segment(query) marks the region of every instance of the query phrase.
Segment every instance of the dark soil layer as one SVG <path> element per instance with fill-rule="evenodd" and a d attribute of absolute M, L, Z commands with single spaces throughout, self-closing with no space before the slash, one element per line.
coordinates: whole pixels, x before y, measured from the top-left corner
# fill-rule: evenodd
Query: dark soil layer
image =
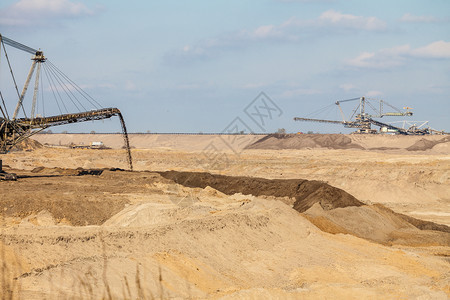
<path fill-rule="evenodd" d="M 179 184 L 189 187 L 195 187 L 204 188 L 209 186 L 226 194 L 231 195 L 237 193 L 241 193 L 246 195 L 283 197 L 296 198 L 292 208 L 300 212 L 304 212 L 318 201 L 324 210 L 328 210 L 340 207 L 357 206 L 364 204 L 348 193 L 340 189 L 320 181 L 311 181 L 300 179 L 275 179 L 271 180 L 262 178 L 242 177 L 238 177 L 219 175 L 204 173 L 168 171 L 158 173 L 163 177 L 174 181 Z"/>

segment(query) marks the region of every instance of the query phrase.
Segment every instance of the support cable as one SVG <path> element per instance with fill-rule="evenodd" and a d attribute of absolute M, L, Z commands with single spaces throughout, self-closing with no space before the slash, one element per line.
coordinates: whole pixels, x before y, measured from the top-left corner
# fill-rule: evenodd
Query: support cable
<path fill-rule="evenodd" d="M 395 110 L 400 113 L 403 113 L 401 110 L 388 103 L 385 101 L 383 101 L 383 103 L 389 106 Z"/>
<path fill-rule="evenodd" d="M 334 103 L 330 105 L 328 105 L 313 112 L 307 115 L 308 117 L 318 115 L 329 109 L 335 105 Z"/>
<path fill-rule="evenodd" d="M 48 63 L 62 76 L 70 83 L 71 83 L 74 88 L 76 88 L 79 93 L 92 105 L 96 108 L 102 108 L 102 105 L 98 102 L 80 87 L 65 74 L 54 65 L 54 64 L 47 60 Z"/>
<path fill-rule="evenodd" d="M 368 101 L 366 101 L 366 105 L 367 103 L 375 112 L 376 113 L 380 115 L 381 117 L 381 112 L 380 112 Z"/>
<path fill-rule="evenodd" d="M 49 64 L 49 70 L 51 74 L 55 78 L 59 85 L 73 104 L 80 113 L 82 111 L 75 102 L 74 100 L 75 99 L 84 110 L 86 111 L 86 110 L 82 104 L 79 101 L 73 94 L 67 86 L 57 74 L 55 74 L 55 72 L 51 67 Z M 70 97 L 71 93 L 74 99 L 71 96 Z"/>
<path fill-rule="evenodd" d="M 4 109 L 7 119 L 9 120 L 9 116 L 5 101 L 4 100 L 3 96 L 0 90 L 0 95 Z"/>
<path fill-rule="evenodd" d="M 355 109 L 353 111 L 351 116 L 349 120 L 352 120 L 353 119 L 361 104 L 359 103 Z"/>
<path fill-rule="evenodd" d="M 63 113 L 61 109 L 61 106 L 59 105 L 58 98 L 56 96 L 57 93 L 60 98 L 59 92 L 56 89 L 56 94 L 53 87 L 51 77 L 50 79 L 48 72 L 47 67 L 44 63 L 44 72 L 46 75 L 47 79 L 49 83 L 49 86 L 53 94 L 54 98 L 59 110 L 60 114 L 64 114 Z M 65 109 L 66 109 L 66 112 L 68 112 L 66 107 L 65 106 L 61 99 L 62 104 L 63 104 Z"/>
<path fill-rule="evenodd" d="M 0 95 L 3 105 L 4 106 L 0 105 L 0 108 L 2 113 L 4 117 L 4 119 L 5 119 L 9 120 L 9 116 L 7 110 L 5 102 L 2 94 L 0 90 Z M 5 107 L 4 108 L 4 109 L 2 108 Z"/>

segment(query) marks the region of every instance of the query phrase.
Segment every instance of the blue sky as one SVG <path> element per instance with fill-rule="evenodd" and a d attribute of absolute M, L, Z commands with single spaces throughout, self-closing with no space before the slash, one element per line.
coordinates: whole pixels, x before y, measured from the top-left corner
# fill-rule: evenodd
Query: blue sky
<path fill-rule="evenodd" d="M 262 132 L 243 111 L 263 90 L 283 113 L 268 121 L 264 130 L 270 132 L 283 128 L 289 131 L 349 132 L 340 126 L 293 122 L 292 118 L 305 116 L 338 100 L 363 96 L 383 99 L 399 108 L 411 106 L 415 114 L 410 120 L 429 120 L 432 128 L 450 130 L 450 0 L 404 0 L 391 1 L 313 0 L 143 1 L 5 0 L 0 3 L 0 34 L 34 48 L 41 48 L 48 59 L 104 106 L 121 108 L 131 132 L 222 132 L 237 116 L 254 131 Z M 119 131 L 119 120 L 109 120 L 76 127 L 60 127 L 53 131 Z M 10 52 L 15 61 L 18 84 L 23 85 L 30 64 L 29 55 Z M 325 116 L 318 115 L 313 117 L 335 119 L 339 117 L 335 111 Z M 2 86 L 8 83 L 1 74 Z M 349 112 L 354 106 L 350 105 L 345 107 Z"/>

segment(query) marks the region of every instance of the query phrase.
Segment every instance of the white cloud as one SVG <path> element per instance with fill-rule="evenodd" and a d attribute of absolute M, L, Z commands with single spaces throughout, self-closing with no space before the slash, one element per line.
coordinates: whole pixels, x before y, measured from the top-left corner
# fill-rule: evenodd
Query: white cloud
<path fill-rule="evenodd" d="M 417 23 L 426 23 L 441 22 L 442 20 L 432 16 L 416 16 L 409 13 L 405 13 L 401 18 L 400 21 L 404 22 Z"/>
<path fill-rule="evenodd" d="M 367 31 L 378 31 L 386 29 L 386 23 L 374 17 L 365 17 L 348 14 L 343 14 L 333 10 L 328 10 L 315 19 L 309 20 L 304 20 L 293 17 L 278 25 L 270 24 L 260 26 L 252 30 L 244 30 L 223 34 L 213 38 L 202 40 L 192 45 L 186 45 L 179 49 L 166 54 L 165 58 L 167 62 L 183 62 L 202 59 L 206 59 L 217 56 L 221 51 L 245 47 L 252 43 L 263 42 L 296 42 L 320 35 Z"/>
<path fill-rule="evenodd" d="M 94 11 L 86 7 L 83 3 L 66 0 L 21 0 L 0 10 L 0 24 L 7 26 L 33 26 L 50 23 L 51 21 L 86 16 L 94 14 Z"/>
<path fill-rule="evenodd" d="M 364 52 L 354 58 L 346 61 L 347 65 L 352 67 L 378 69 L 386 69 L 403 65 L 407 60 L 412 58 L 435 59 L 446 59 L 450 58 L 450 42 L 441 41 L 437 41 L 423 47 L 413 49 L 408 45 L 397 46 L 392 48 L 382 49 L 377 52 Z"/>
<path fill-rule="evenodd" d="M 426 58 L 450 58 L 450 42 L 446 42 L 441 40 L 442 41 L 437 41 L 428 45 L 425 46 L 411 51 L 411 54 L 414 56 Z"/>
<path fill-rule="evenodd" d="M 292 17 L 280 25 L 279 28 L 289 32 L 290 31 L 298 34 L 299 32 L 305 30 L 319 31 L 319 30 L 331 33 L 338 33 L 344 31 L 360 32 L 361 31 L 382 31 L 386 29 L 386 23 L 383 21 L 374 17 L 366 17 L 349 14 L 344 14 L 334 10 L 329 10 L 322 13 L 318 18 L 310 20 L 304 20 Z"/>
<path fill-rule="evenodd" d="M 389 55 L 384 51 L 382 50 L 378 53 L 368 52 L 364 52 L 355 58 L 348 60 L 347 63 L 350 66 L 360 68 L 386 69 L 389 68 L 399 66 L 403 64 L 404 58 L 400 56 L 393 55 Z"/>
<path fill-rule="evenodd" d="M 367 97 L 375 97 L 383 95 L 383 92 L 375 90 L 371 90 L 373 91 L 369 91 L 365 94 L 366 96 Z"/>
<path fill-rule="evenodd" d="M 192 45 L 185 45 L 180 49 L 166 53 L 165 58 L 166 62 L 173 63 L 183 63 L 192 61 L 209 59 L 215 57 L 223 51 L 245 47 L 246 45 L 260 41 L 261 42 L 272 40 L 275 41 L 286 41 L 290 40 L 292 41 L 296 38 L 286 34 L 270 25 L 268 26 L 261 26 L 252 31 L 241 31 L 222 35 L 214 38 L 206 39 Z"/>
<path fill-rule="evenodd" d="M 352 66 L 359 67 L 367 67 L 370 62 L 371 64 L 371 60 L 375 57 L 375 53 L 364 52 L 355 58 L 348 60 L 347 63 L 348 64 Z"/>
<path fill-rule="evenodd" d="M 277 40 L 294 41 L 298 39 L 298 37 L 289 33 L 282 28 L 278 26 L 272 25 L 265 25 L 259 27 L 251 32 L 241 31 L 241 37 L 256 40 Z"/>
<path fill-rule="evenodd" d="M 371 31 L 374 30 L 382 30 L 386 29 L 386 23 L 374 17 L 367 17 L 357 16 L 349 14 L 343 14 L 339 12 L 332 10 L 328 10 L 320 15 L 319 19 L 318 19 L 322 26 L 336 26 L 342 28 L 350 29 L 367 30 Z"/>

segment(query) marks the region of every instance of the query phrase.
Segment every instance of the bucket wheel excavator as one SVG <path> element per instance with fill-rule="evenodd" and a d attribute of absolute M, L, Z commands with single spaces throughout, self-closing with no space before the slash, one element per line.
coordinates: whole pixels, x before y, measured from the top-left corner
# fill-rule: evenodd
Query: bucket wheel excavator
<path fill-rule="evenodd" d="M 383 100 L 372 99 L 363 97 L 349 99 L 336 101 L 336 102 L 318 111 L 324 111 L 335 105 L 338 107 L 342 119 L 341 121 L 312 118 L 295 117 L 294 120 L 299 121 L 340 124 L 347 128 L 355 128 L 358 130 L 353 133 L 366 134 L 378 134 L 377 130 L 372 128 L 372 125 L 379 127 L 381 133 L 392 133 L 406 135 L 446 134 L 442 131 L 438 131 L 428 127 L 417 126 L 413 125 L 408 128 L 402 128 L 386 122 L 382 122 L 376 119 L 382 118 L 388 116 L 392 117 L 395 116 L 412 116 L 413 114 L 410 107 L 404 107 L 403 111 L 397 108 Z M 347 118 L 340 104 L 346 102 L 356 102 L 358 103 L 352 112 L 351 116 Z M 387 105 L 391 111 L 387 112 L 384 110 Z"/>
<path fill-rule="evenodd" d="M 109 119 L 114 116 L 118 116 L 121 123 L 129 167 L 132 171 L 132 161 L 127 132 L 123 116 L 118 108 L 102 108 L 98 102 L 91 97 L 46 58 L 41 50 L 37 50 L 0 35 L 0 68 L 5 62 L 1 60 L 3 52 L 12 80 L 13 87 L 7 96 L 17 98 L 16 108 L 9 113 L 5 95 L 2 90 L 4 86 L 0 86 L 0 154 L 6 154 L 15 146 L 33 135 L 50 127 L 89 121 Z M 16 81 L 6 45 L 33 55 L 31 59 L 32 63 L 24 84 L 20 92 Z M 48 80 L 47 92 L 52 95 L 59 113 L 45 116 L 45 110 L 51 110 L 45 107 L 43 92 L 39 88 L 43 86 L 43 77 Z M 34 75 L 34 90 L 31 103 L 31 109 L 25 110 L 24 99 Z M 7 180 L 17 180 L 17 175 L 2 171 L 2 164 L 0 159 L 0 179 Z"/>

